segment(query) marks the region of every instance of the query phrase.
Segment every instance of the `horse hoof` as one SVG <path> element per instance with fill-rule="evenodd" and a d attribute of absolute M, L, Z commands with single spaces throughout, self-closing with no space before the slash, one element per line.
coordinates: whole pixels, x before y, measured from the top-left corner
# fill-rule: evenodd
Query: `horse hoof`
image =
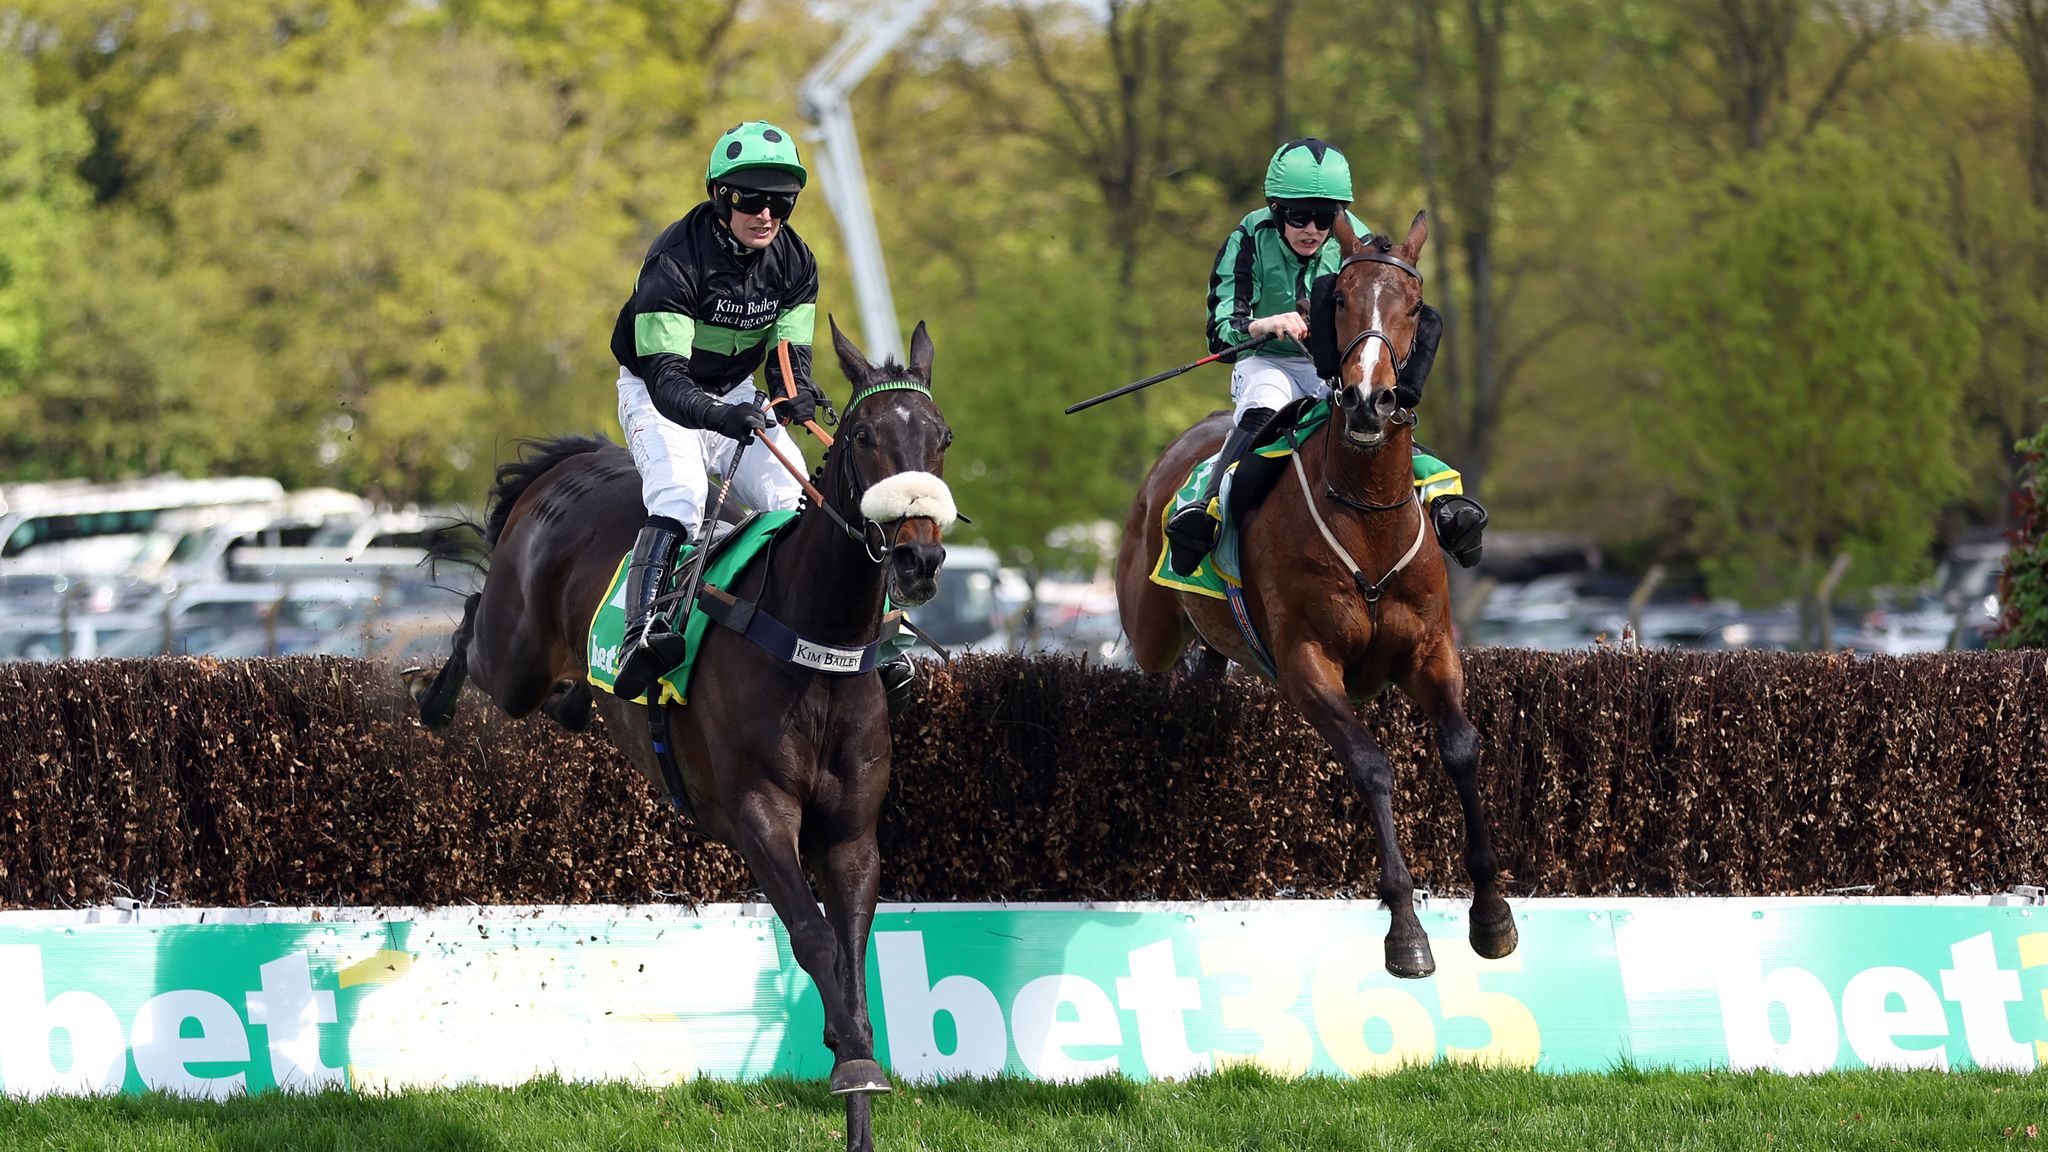
<path fill-rule="evenodd" d="M 1518 932 L 1510 913 L 1497 921 L 1483 921 L 1476 918 L 1472 921 L 1469 933 L 1469 941 L 1475 953 L 1486 959 L 1500 959 L 1513 953 L 1518 945 Z"/>
<path fill-rule="evenodd" d="M 830 1081 L 830 1090 L 833 1095 L 878 1094 L 892 1092 L 892 1087 L 879 1063 L 871 1059 L 854 1059 L 840 1062 L 834 1069 Z"/>
<path fill-rule="evenodd" d="M 1430 976 L 1435 970 L 1433 955 L 1426 940 L 1415 944 L 1399 944 L 1389 941 L 1385 944 L 1386 969 L 1393 976 L 1404 979 L 1418 979 Z"/>
<path fill-rule="evenodd" d="M 434 670 L 423 666 L 415 665 L 399 670 L 398 675 L 409 697 L 416 703 L 422 702 L 428 689 L 431 685 L 432 678 L 430 674 Z"/>

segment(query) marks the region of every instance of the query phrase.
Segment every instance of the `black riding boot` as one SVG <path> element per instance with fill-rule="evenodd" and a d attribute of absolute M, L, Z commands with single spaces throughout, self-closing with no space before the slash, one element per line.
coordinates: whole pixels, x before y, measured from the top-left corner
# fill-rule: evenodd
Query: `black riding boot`
<path fill-rule="evenodd" d="M 913 695 L 913 687 L 916 677 L 915 667 L 906 651 L 899 651 L 896 655 L 876 667 L 885 689 L 888 711 L 892 719 L 902 714 L 907 708 Z"/>
<path fill-rule="evenodd" d="M 1449 494 L 1437 498 L 1431 505 L 1432 520 L 1441 547 L 1463 567 L 1469 568 L 1479 563 L 1483 549 L 1482 532 L 1488 521 L 1486 510 L 1474 500 L 1461 494 Z"/>
<path fill-rule="evenodd" d="M 654 602 L 669 579 L 684 533 L 668 518 L 651 518 L 638 533 L 629 565 L 626 588 L 627 623 L 623 651 L 612 693 L 628 701 L 639 697 L 662 675 L 681 664 L 688 653 L 684 636 L 670 628 L 666 619 L 654 610 Z"/>
<path fill-rule="evenodd" d="M 1242 456 L 1275 413 L 1268 409 L 1248 410 L 1228 435 L 1215 465 L 1208 476 L 1201 499 L 1169 518 L 1164 529 L 1169 551 L 1169 565 L 1174 572 L 1184 577 L 1191 575 L 1215 546 L 1220 530 L 1220 523 L 1208 510 L 1217 499 L 1224 475 Z"/>

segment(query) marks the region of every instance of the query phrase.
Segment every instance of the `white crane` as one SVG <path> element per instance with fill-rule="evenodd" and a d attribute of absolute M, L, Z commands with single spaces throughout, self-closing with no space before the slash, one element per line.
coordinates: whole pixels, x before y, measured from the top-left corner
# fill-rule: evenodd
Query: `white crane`
<path fill-rule="evenodd" d="M 803 79 L 798 90 L 799 109 L 820 141 L 813 159 L 828 201 L 842 230 L 859 312 L 863 349 L 875 363 L 885 358 L 903 359 L 902 341 L 850 110 L 849 96 L 878 61 L 931 9 L 937 0 L 907 0 L 876 19 L 856 15 L 839 41 Z"/>

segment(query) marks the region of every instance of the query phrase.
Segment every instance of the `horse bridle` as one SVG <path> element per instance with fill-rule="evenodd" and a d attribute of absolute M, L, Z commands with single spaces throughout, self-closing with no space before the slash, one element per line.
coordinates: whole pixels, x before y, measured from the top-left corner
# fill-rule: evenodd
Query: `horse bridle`
<path fill-rule="evenodd" d="M 1407 507 L 1413 498 L 1413 493 L 1390 504 L 1375 504 L 1369 500 L 1354 500 L 1329 483 L 1329 457 L 1323 457 L 1323 496 L 1361 512 L 1392 512 Z M 1368 249 L 1363 252 L 1353 252 L 1337 264 L 1337 276 L 1354 264 L 1391 264 L 1421 283 L 1421 270 L 1403 258 Z M 1343 351 L 1337 354 L 1337 390 L 1347 386 L 1343 381 L 1343 368 L 1362 343 L 1376 335 L 1391 354 L 1396 345 L 1392 338 L 1376 328 L 1367 328 L 1343 344 Z M 1402 409 L 1385 421 L 1399 428 L 1415 425 L 1415 411 Z M 1395 374 L 1407 367 L 1407 357 L 1401 357 L 1395 364 Z M 1415 354 L 1415 346 L 1409 343 L 1409 357 Z"/>
<path fill-rule="evenodd" d="M 862 528 L 856 529 L 828 502 L 820 500 L 819 504 L 831 519 L 862 547 L 870 560 L 878 565 L 886 561 L 895 542 L 889 538 L 881 524 L 861 514 Z M 931 399 L 929 387 L 909 378 L 876 383 L 857 391 L 839 416 L 842 425 L 851 419 L 853 412 L 862 401 L 878 393 L 901 390 L 915 391 Z M 851 477 L 855 507 L 859 508 L 869 486 L 859 472 L 858 466 L 849 449 L 844 467 Z"/>
<path fill-rule="evenodd" d="M 1415 266 L 1395 256 L 1377 251 L 1367 250 L 1350 255 L 1341 261 L 1337 270 L 1338 276 L 1351 265 L 1363 262 L 1386 264 L 1397 268 L 1416 279 L 1419 286 L 1423 281 L 1423 275 Z M 1376 328 L 1367 328 L 1356 335 L 1344 345 L 1336 361 L 1340 387 L 1342 367 L 1364 341 L 1376 336 L 1385 343 L 1391 353 L 1394 346 L 1387 334 Z M 1407 356 L 1395 363 L 1396 374 L 1406 367 Z M 1412 412 L 1407 422 L 1413 423 Z M 1410 355 L 1414 351 L 1411 343 Z"/>

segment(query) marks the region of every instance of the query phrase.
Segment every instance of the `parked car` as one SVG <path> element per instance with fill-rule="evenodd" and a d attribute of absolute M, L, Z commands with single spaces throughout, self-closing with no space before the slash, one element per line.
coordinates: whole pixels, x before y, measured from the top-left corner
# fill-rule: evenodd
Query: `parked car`
<path fill-rule="evenodd" d="M 1003 651 L 1008 642 L 1004 616 L 996 596 L 1000 567 L 996 554 L 990 549 L 973 546 L 948 545 L 936 596 L 930 601 L 907 611 L 906 616 L 937 643 L 951 651 Z"/>

